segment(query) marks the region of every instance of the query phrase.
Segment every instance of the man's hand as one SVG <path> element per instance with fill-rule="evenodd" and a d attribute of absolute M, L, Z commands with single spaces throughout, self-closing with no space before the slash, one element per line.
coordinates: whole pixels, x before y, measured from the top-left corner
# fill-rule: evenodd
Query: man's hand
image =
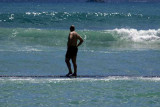
<path fill-rule="evenodd" d="M 83 43 L 83 39 L 80 37 L 78 38 L 80 41 L 77 46 L 78 47 Z"/>

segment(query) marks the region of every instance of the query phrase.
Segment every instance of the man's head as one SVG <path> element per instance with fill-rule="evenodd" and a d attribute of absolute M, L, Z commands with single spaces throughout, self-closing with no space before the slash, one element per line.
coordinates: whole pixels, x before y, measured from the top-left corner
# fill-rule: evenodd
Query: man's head
<path fill-rule="evenodd" d="M 71 32 L 75 30 L 75 28 L 73 24 L 72 26 L 71 24 L 70 29 Z"/>

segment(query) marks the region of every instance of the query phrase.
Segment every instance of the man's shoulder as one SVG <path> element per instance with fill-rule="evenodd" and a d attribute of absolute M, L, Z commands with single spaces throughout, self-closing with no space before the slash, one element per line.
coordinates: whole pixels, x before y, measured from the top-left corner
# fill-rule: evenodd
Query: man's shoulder
<path fill-rule="evenodd" d="M 71 31 L 73 32 L 69 32 L 72 33 L 78 33 L 75 31 Z"/>
<path fill-rule="evenodd" d="M 78 35 L 78 33 L 74 31 L 69 33 L 71 34 L 69 35 Z"/>

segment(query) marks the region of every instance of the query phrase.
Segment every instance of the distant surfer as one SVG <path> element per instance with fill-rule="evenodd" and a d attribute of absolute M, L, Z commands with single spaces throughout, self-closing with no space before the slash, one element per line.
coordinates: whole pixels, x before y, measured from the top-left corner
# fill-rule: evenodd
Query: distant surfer
<path fill-rule="evenodd" d="M 73 24 L 71 27 L 70 25 L 70 32 L 68 38 L 67 46 L 67 50 L 65 58 L 65 62 L 66 62 L 69 72 L 69 73 L 65 75 L 67 76 L 77 76 L 77 67 L 76 60 L 78 49 L 78 48 L 83 42 L 83 40 L 81 36 L 76 32 L 75 33 L 75 28 Z M 71 64 L 70 63 L 70 58 L 72 61 L 74 69 L 74 73 L 72 74 Z M 79 43 L 78 41 L 79 39 Z"/>

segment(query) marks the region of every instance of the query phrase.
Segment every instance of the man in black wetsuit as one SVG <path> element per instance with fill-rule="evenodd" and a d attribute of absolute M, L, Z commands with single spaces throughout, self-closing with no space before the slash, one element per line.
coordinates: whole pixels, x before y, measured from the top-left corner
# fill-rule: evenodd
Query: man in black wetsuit
<path fill-rule="evenodd" d="M 75 28 L 73 24 L 70 28 L 70 32 L 68 38 L 67 46 L 67 50 L 65 58 L 65 61 L 67 65 L 69 72 L 66 76 L 77 76 L 77 67 L 76 60 L 78 49 L 78 48 L 83 42 L 83 40 L 81 36 L 76 32 L 75 33 Z M 72 75 L 71 63 L 70 65 L 70 60 L 71 58 L 74 68 L 74 72 Z M 79 41 L 81 42 L 77 43 L 79 39 Z"/>

